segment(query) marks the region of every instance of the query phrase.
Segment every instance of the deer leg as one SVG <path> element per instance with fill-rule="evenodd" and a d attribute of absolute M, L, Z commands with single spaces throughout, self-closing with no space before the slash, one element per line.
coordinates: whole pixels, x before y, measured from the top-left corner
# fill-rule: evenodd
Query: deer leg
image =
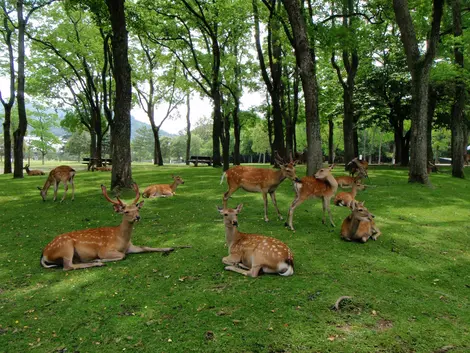
<path fill-rule="evenodd" d="M 60 202 L 62 203 L 65 200 L 67 191 L 68 189 L 68 182 L 66 181 L 64 181 L 64 193 L 62 198 Z"/>
<path fill-rule="evenodd" d="M 170 252 L 174 250 L 174 248 L 155 248 L 143 246 L 137 246 L 132 244 L 131 243 L 126 252 L 126 254 L 140 253 L 149 252 Z"/>
<path fill-rule="evenodd" d="M 53 201 L 56 201 L 58 189 L 59 184 L 60 183 L 56 182 L 54 184 L 54 194 Z"/>
<path fill-rule="evenodd" d="M 288 217 L 288 224 L 286 221 L 285 226 L 287 226 L 292 230 L 294 231 L 295 230 L 293 226 L 293 215 L 295 208 L 299 206 L 304 200 L 299 199 L 301 198 L 296 197 L 293 201 L 289 209 L 287 219 Z"/>
<path fill-rule="evenodd" d="M 374 224 L 376 223 L 372 221 L 371 224 L 372 235 L 371 237 L 374 241 L 382 234 L 378 227 Z"/>
<path fill-rule="evenodd" d="M 278 208 L 277 203 L 275 192 L 276 191 L 274 191 L 270 193 L 270 196 L 273 204 L 277 212 L 278 216 L 280 220 L 283 220 L 283 218 Z"/>
<path fill-rule="evenodd" d="M 72 259 L 67 258 L 63 258 L 63 270 L 66 271 L 94 267 L 99 267 L 104 266 L 104 263 L 100 262 L 82 263 L 77 264 L 73 264 Z"/>
<path fill-rule="evenodd" d="M 231 188 L 229 185 L 229 189 L 225 194 L 224 192 L 223 201 L 223 206 L 226 210 L 227 206 L 227 202 L 228 200 L 231 196 L 238 188 L 239 187 Z"/>
<path fill-rule="evenodd" d="M 330 198 L 323 197 L 322 199 L 323 213 L 322 218 L 322 222 L 324 225 L 326 221 L 325 216 L 325 210 L 327 210 L 329 215 L 331 225 L 334 227 L 335 227 L 335 225 L 333 221 L 330 206 Z"/>
<path fill-rule="evenodd" d="M 73 179 L 71 180 L 72 190 L 72 196 L 71 200 L 73 201 L 74 200 L 74 196 L 75 188 Z"/>
<path fill-rule="evenodd" d="M 239 256 L 235 256 L 231 254 L 229 256 L 225 257 L 222 258 L 222 262 L 227 265 L 236 265 L 240 263 L 241 259 L 241 257 Z"/>
<path fill-rule="evenodd" d="M 235 266 L 226 266 L 224 270 L 236 272 L 242 274 L 242 275 L 251 277 L 256 278 L 258 275 L 261 268 L 261 266 L 256 266 L 251 268 L 251 270 L 245 270 Z"/>
<path fill-rule="evenodd" d="M 263 195 L 264 209 L 264 218 L 265 222 L 268 222 L 269 220 L 267 214 L 267 195 L 264 191 L 262 194 Z"/>
<path fill-rule="evenodd" d="M 98 263 L 108 262 L 119 261 L 125 258 L 125 253 L 120 252 L 116 250 L 109 250 L 107 251 L 98 253 L 99 259 L 96 259 L 95 262 Z"/>

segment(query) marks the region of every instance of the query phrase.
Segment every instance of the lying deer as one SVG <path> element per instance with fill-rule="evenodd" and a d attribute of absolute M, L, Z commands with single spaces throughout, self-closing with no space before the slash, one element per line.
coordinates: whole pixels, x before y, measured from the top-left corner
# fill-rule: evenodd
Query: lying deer
<path fill-rule="evenodd" d="M 147 187 L 142 194 L 143 199 L 144 198 L 168 197 L 175 195 L 178 185 L 184 184 L 184 180 L 180 176 L 176 176 L 172 175 L 173 180 L 174 180 L 172 184 L 158 184 L 152 185 Z"/>
<path fill-rule="evenodd" d="M 238 223 L 237 216 L 240 212 L 243 204 L 239 204 L 236 209 L 228 209 L 217 207 L 220 214 L 224 215 L 224 221 L 226 232 L 226 241 L 229 251 L 229 256 L 223 257 L 222 262 L 227 265 L 224 270 L 233 271 L 251 277 L 257 277 L 261 270 L 265 273 L 276 273 L 283 276 L 291 276 L 294 272 L 294 261 L 292 252 L 286 244 L 274 238 L 256 234 L 243 233 L 238 231 Z"/>
<path fill-rule="evenodd" d="M 330 167 L 321 169 L 313 176 L 307 176 L 302 178 L 300 183 L 294 183 L 294 188 L 296 192 L 296 196 L 289 209 L 288 216 L 288 223 L 284 224 L 292 230 L 294 230 L 293 223 L 293 216 L 295 208 L 296 208 L 305 201 L 312 198 L 322 198 L 323 214 L 322 221 L 325 225 L 325 210 L 327 210 L 329 215 L 331 225 L 334 227 L 335 225 L 332 219 L 330 204 L 331 199 L 336 193 L 338 186 L 336 179 L 332 176 L 331 171 L 335 165 L 331 165 Z"/>
<path fill-rule="evenodd" d="M 57 193 L 60 182 L 64 183 L 64 194 L 60 202 L 64 202 L 68 188 L 68 182 L 70 182 L 72 186 L 72 202 L 74 199 L 74 178 L 76 173 L 75 170 L 68 166 L 63 165 L 57 167 L 50 171 L 49 175 L 43 187 L 42 188 L 38 186 L 43 201 L 46 201 L 47 192 L 49 188 L 53 183 L 54 187 L 54 194 L 53 201 L 56 201 Z"/>
<path fill-rule="evenodd" d="M 375 216 L 369 212 L 367 208 L 364 206 L 364 202 L 353 202 L 351 206 L 352 213 L 343 221 L 341 229 L 341 238 L 348 241 L 358 241 L 365 243 L 370 238 L 376 240 L 381 234 L 380 230 L 377 228 L 373 219 Z"/>
<path fill-rule="evenodd" d="M 110 171 L 112 171 L 112 166 L 104 166 L 98 167 L 92 166 L 92 171 L 96 171 L 95 170 L 103 172 Z"/>
<path fill-rule="evenodd" d="M 264 203 L 264 219 L 267 223 L 269 220 L 267 214 L 267 195 L 269 194 L 273 204 L 277 212 L 279 219 L 283 219 L 277 205 L 275 192 L 279 185 L 287 178 L 295 182 L 294 184 L 301 182 L 296 175 L 295 167 L 296 163 L 291 161 L 287 163 L 279 158 L 275 158 L 280 167 L 280 170 L 276 170 L 236 165 L 223 173 L 220 184 L 222 184 L 224 177 L 226 176 L 229 189 L 224 193 L 223 200 L 223 206 L 227 209 L 227 202 L 231 195 L 240 188 L 249 192 L 262 192 Z"/>
<path fill-rule="evenodd" d="M 352 187 L 352 185 L 358 182 L 362 182 L 362 179 L 366 177 L 360 170 L 358 174 L 358 175 L 354 177 L 350 176 L 341 176 L 335 177 L 339 187 L 344 188 L 348 188 Z"/>
<path fill-rule="evenodd" d="M 123 218 L 121 224 L 115 227 L 102 227 L 69 232 L 58 236 L 46 246 L 42 254 L 40 262 L 43 267 L 47 268 L 56 267 L 62 265 L 64 270 L 72 270 L 93 267 L 103 266 L 105 262 L 124 260 L 127 254 L 149 252 L 169 252 L 174 250 L 174 248 L 154 248 L 143 246 L 137 246 L 132 244 L 131 239 L 134 223 L 140 220 L 139 210 L 143 206 L 144 201 L 137 203 L 140 197 L 138 185 L 133 185 L 136 195 L 135 200 L 129 205 L 124 204 L 118 197 L 116 202 L 108 197 L 105 185 L 101 185 L 102 192 L 106 200 L 113 204 L 115 212 L 122 214 Z"/>
<path fill-rule="evenodd" d="M 356 182 L 352 184 L 352 191 L 350 192 L 341 192 L 336 195 L 334 200 L 334 204 L 337 206 L 341 206 L 350 207 L 355 202 L 355 198 L 357 194 L 357 190 L 363 190 L 365 189 L 365 185 L 360 184 L 360 182 Z"/>
<path fill-rule="evenodd" d="M 30 170 L 29 168 L 29 164 L 26 164 L 24 168 L 27 174 L 27 175 L 32 176 L 45 175 L 45 173 L 43 171 L 39 170 Z"/>

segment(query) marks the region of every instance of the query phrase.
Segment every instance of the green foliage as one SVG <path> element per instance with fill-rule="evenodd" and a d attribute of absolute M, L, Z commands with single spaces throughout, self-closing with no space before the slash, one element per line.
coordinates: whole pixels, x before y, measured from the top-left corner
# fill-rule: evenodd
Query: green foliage
<path fill-rule="evenodd" d="M 51 132 L 51 128 L 59 126 L 57 114 L 47 112 L 45 108 L 37 105 L 35 111 L 29 111 L 29 116 L 32 117 L 28 122 L 31 127 L 30 134 L 34 138 L 29 141 L 30 148 L 35 149 L 40 152 L 40 153 L 44 162 L 44 157 L 50 152 L 55 151 L 54 144 L 60 144 L 60 139 Z"/>
<path fill-rule="evenodd" d="M 83 165 L 71 164 L 77 170 L 75 202 L 68 200 L 61 204 L 42 201 L 36 188 L 46 178 L 0 176 L 1 233 L 0 280 L 0 348 L 6 352 L 50 352 L 57 351 L 104 352 L 282 352 L 437 352 L 448 346 L 458 353 L 468 352 L 468 291 L 468 199 L 470 195 L 469 181 L 451 178 L 449 169 L 441 168 L 440 173 L 431 175 L 434 189 L 407 184 L 407 169 L 370 167 L 369 176 L 376 187 L 359 193 L 357 198 L 366 202 L 383 234 L 377 241 L 362 244 L 340 241 L 339 224 L 349 213 L 346 208 L 332 207 L 336 229 L 321 224 L 321 203 L 318 199 L 307 201 L 296 209 L 294 221 L 297 230 L 294 234 L 283 227 L 284 221 L 276 220 L 272 204 L 267 205 L 271 222 L 263 221 L 263 202 L 260 194 L 237 191 L 228 202 L 231 208 L 242 202 L 245 206 L 239 217 L 239 231 L 257 233 L 278 238 L 291 248 L 295 257 L 295 274 L 291 277 L 266 275 L 254 280 L 225 270 L 221 258 L 227 254 L 222 220 L 215 207 L 221 203 L 227 184 L 219 185 L 221 169 L 205 167 L 155 167 L 148 164 L 133 164 L 132 176 L 141 188 L 154 183 L 168 183 L 172 174 L 181 175 L 185 181 L 173 198 L 146 200 L 133 234 L 133 244 L 160 247 L 176 245 L 192 245 L 191 249 L 176 250 L 168 256 L 153 253 L 129 255 L 124 261 L 106 263 L 105 267 L 69 272 L 40 268 L 39 261 L 41 251 L 55 236 L 72 230 L 117 225 L 122 219 L 101 195 L 100 184 L 109 184 L 109 174 L 86 172 Z M 294 197 L 291 184 L 285 180 L 279 187 L 276 198 L 284 216 Z M 353 297 L 337 312 L 330 309 L 338 298 L 345 295 Z M 124 202 L 133 200 L 130 192 L 123 197 Z M 304 175 L 305 167 L 300 167 L 297 174 Z M 45 171 L 57 166 L 49 164 Z M 338 168 L 336 175 L 345 174 Z"/>

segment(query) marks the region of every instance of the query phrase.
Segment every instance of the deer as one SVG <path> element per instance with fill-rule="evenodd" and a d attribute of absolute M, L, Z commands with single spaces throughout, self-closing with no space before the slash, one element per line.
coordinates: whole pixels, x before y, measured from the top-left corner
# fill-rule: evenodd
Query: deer
<path fill-rule="evenodd" d="M 341 192 L 336 195 L 334 200 L 334 204 L 337 206 L 351 207 L 351 205 L 355 202 L 355 198 L 357 194 L 357 190 L 364 190 L 366 186 L 359 183 L 361 182 L 357 181 L 356 182 L 352 184 L 352 191 L 350 192 Z"/>
<path fill-rule="evenodd" d="M 334 227 L 335 225 L 332 218 L 330 207 L 330 203 L 331 199 L 336 193 L 338 186 L 336 179 L 332 176 L 331 171 L 334 167 L 334 164 L 327 168 L 322 168 L 313 176 L 306 176 L 301 179 L 301 183 L 295 183 L 294 188 L 296 192 L 296 196 L 291 205 L 288 212 L 288 221 L 284 225 L 294 231 L 293 222 L 293 215 L 296 208 L 305 201 L 312 198 L 321 198 L 322 202 L 323 210 L 322 223 L 325 224 L 325 210 L 327 210 L 329 215 L 331 225 Z"/>
<path fill-rule="evenodd" d="M 382 234 L 375 224 L 374 219 L 374 215 L 370 213 L 368 209 L 364 206 L 364 202 L 356 202 L 351 203 L 351 214 L 346 218 L 344 220 L 341 227 L 341 239 L 348 241 L 358 241 L 364 243 L 371 237 L 374 241 Z"/>
<path fill-rule="evenodd" d="M 30 170 L 29 167 L 31 165 L 27 164 L 26 164 L 24 168 L 28 176 L 34 176 L 45 175 L 45 173 L 41 170 Z"/>
<path fill-rule="evenodd" d="M 339 187 L 344 188 L 348 188 L 352 187 L 352 185 L 358 182 L 362 182 L 362 179 L 366 177 L 362 172 L 361 169 L 358 174 L 354 177 L 350 176 L 341 176 L 335 177 Z"/>
<path fill-rule="evenodd" d="M 356 172 L 362 173 L 364 177 L 368 178 L 368 174 L 367 172 L 368 166 L 368 162 L 365 160 L 359 160 L 357 157 L 352 160 L 346 165 L 346 169 L 347 171 L 348 169 L 350 174 L 353 178 Z"/>
<path fill-rule="evenodd" d="M 112 167 L 110 166 L 106 166 L 96 167 L 92 166 L 92 171 L 96 171 L 95 170 L 103 172 L 110 171 L 112 171 Z"/>
<path fill-rule="evenodd" d="M 287 178 L 291 180 L 296 184 L 302 182 L 296 175 L 295 167 L 296 162 L 291 161 L 286 163 L 277 156 L 276 161 L 281 169 L 276 171 L 271 169 L 243 166 L 238 165 L 231 168 L 222 174 L 220 183 L 221 185 L 225 176 L 228 184 L 228 191 L 223 194 L 223 206 L 227 209 L 227 202 L 231 195 L 240 188 L 249 192 L 262 192 L 264 203 L 264 219 L 267 223 L 269 221 L 267 213 L 267 195 L 269 194 L 273 204 L 277 212 L 279 219 L 282 220 L 283 218 L 278 208 L 275 193 L 280 184 Z"/>
<path fill-rule="evenodd" d="M 132 203 L 127 205 L 117 197 L 117 201 L 113 200 L 109 197 L 105 186 L 101 185 L 102 192 L 106 200 L 113 204 L 114 211 L 123 215 L 122 221 L 120 225 L 113 227 L 106 227 L 96 228 L 74 231 L 62 234 L 54 238 L 44 249 L 39 263 L 45 268 L 57 267 L 62 265 L 64 271 L 104 266 L 106 262 L 119 261 L 124 259 L 127 254 L 150 252 L 162 252 L 167 253 L 173 251 L 175 248 L 155 248 L 143 246 L 137 246 L 132 244 L 131 240 L 134 224 L 140 220 L 139 210 L 143 207 L 144 201 L 138 202 L 140 195 L 138 186 L 133 183 L 133 188 L 136 193 L 136 197 Z"/>
<path fill-rule="evenodd" d="M 224 221 L 226 237 L 226 243 L 229 250 L 229 255 L 222 258 L 222 262 L 226 265 L 225 270 L 239 273 L 254 278 L 258 276 L 261 270 L 264 273 L 276 273 L 282 276 L 290 276 L 294 274 L 294 260 L 292 252 L 286 244 L 277 239 L 257 234 L 243 233 L 238 231 L 238 220 L 237 216 L 242 209 L 243 204 L 239 204 L 235 209 L 222 208 L 217 206 L 218 211 L 224 217 Z"/>
<path fill-rule="evenodd" d="M 54 194 L 53 201 L 56 201 L 58 188 L 61 181 L 64 185 L 64 193 L 62 198 L 60 202 L 64 202 L 68 188 L 68 183 L 70 182 L 72 186 L 72 202 L 74 199 L 74 194 L 75 188 L 74 183 L 74 179 L 76 172 L 73 168 L 63 165 L 55 168 L 51 170 L 47 179 L 43 187 L 36 187 L 40 190 L 40 194 L 43 200 L 46 201 L 47 192 L 49 188 L 53 183 L 54 187 Z"/>
<path fill-rule="evenodd" d="M 178 185 L 184 184 L 184 180 L 179 176 L 175 176 L 172 174 L 171 176 L 174 180 L 172 184 L 157 184 L 151 185 L 146 188 L 142 194 L 143 199 L 144 198 L 168 197 L 175 196 Z"/>

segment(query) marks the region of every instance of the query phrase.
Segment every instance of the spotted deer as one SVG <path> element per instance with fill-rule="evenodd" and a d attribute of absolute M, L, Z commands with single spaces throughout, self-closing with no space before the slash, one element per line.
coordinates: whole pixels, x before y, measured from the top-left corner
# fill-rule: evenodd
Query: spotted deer
<path fill-rule="evenodd" d="M 145 198 L 168 197 L 170 197 L 176 194 L 176 190 L 179 185 L 184 184 L 184 180 L 179 176 L 170 175 L 174 180 L 172 184 L 158 184 L 152 185 L 147 187 L 142 194 L 143 199 Z"/>
<path fill-rule="evenodd" d="M 103 266 L 105 262 L 124 260 L 127 254 L 149 252 L 169 252 L 174 250 L 174 248 L 154 248 L 143 246 L 137 246 L 132 244 L 131 239 L 134 223 L 140 220 L 139 210 L 143 207 L 144 201 L 138 202 L 140 196 L 138 187 L 135 183 L 133 187 L 137 195 L 131 204 L 127 205 L 118 198 L 114 201 L 109 197 L 105 186 L 101 185 L 102 192 L 106 200 L 113 204 L 115 212 L 123 215 L 122 221 L 120 226 L 95 228 L 69 232 L 58 236 L 46 246 L 42 254 L 40 262 L 43 267 L 47 268 L 56 267 L 62 265 L 64 271 L 94 267 Z"/>
<path fill-rule="evenodd" d="M 29 168 L 29 164 L 26 164 L 24 168 L 28 176 L 34 176 L 45 175 L 45 173 L 41 170 L 30 170 Z"/>
<path fill-rule="evenodd" d="M 350 176 L 339 176 L 335 177 L 339 187 L 344 188 L 351 188 L 354 183 L 361 182 L 366 177 L 360 170 L 358 174 L 354 177 Z"/>
<path fill-rule="evenodd" d="M 343 222 L 341 228 L 341 238 L 347 241 L 358 241 L 364 243 L 370 238 L 376 240 L 382 234 L 375 224 L 374 219 L 374 215 L 370 213 L 368 209 L 364 206 L 364 202 L 353 202 L 351 206 L 351 213 Z"/>
<path fill-rule="evenodd" d="M 356 181 L 356 182 L 352 184 L 352 191 L 350 192 L 341 192 L 336 195 L 334 200 L 334 204 L 337 206 L 351 207 L 352 203 L 355 202 L 355 198 L 357 194 L 357 190 L 364 190 L 365 186 L 365 185 L 360 184 L 360 182 Z"/>
<path fill-rule="evenodd" d="M 295 167 L 296 162 L 291 161 L 286 163 L 279 158 L 275 158 L 280 167 L 280 170 L 276 170 L 238 165 L 231 168 L 224 172 L 221 179 L 221 185 L 225 176 L 226 176 L 229 190 L 223 194 L 223 206 L 227 209 L 227 202 L 231 195 L 240 188 L 249 192 L 262 192 L 264 203 L 264 219 L 267 223 L 269 221 L 267 213 L 267 195 L 269 194 L 273 204 L 277 212 L 279 219 L 283 219 L 277 205 L 276 196 L 276 190 L 282 182 L 287 178 L 293 181 L 295 185 L 301 181 L 296 175 Z"/>
<path fill-rule="evenodd" d="M 226 241 L 229 252 L 229 256 L 223 257 L 222 262 L 226 265 L 225 270 L 236 272 L 251 277 L 257 277 L 261 271 L 264 273 L 276 273 L 282 276 L 291 276 L 294 272 L 294 260 L 292 252 L 286 244 L 274 238 L 257 234 L 243 233 L 238 231 L 238 220 L 237 216 L 242 209 L 243 205 L 239 204 L 236 209 L 229 209 L 217 207 L 220 214 L 223 215 L 226 234 Z"/>
<path fill-rule="evenodd" d="M 68 183 L 72 184 L 72 202 L 74 199 L 74 194 L 75 188 L 74 184 L 75 170 L 68 166 L 63 165 L 57 167 L 50 171 L 49 175 L 43 187 L 36 187 L 40 190 L 40 194 L 43 200 L 46 201 L 47 192 L 51 185 L 54 185 L 54 194 L 53 201 L 56 201 L 58 188 L 61 181 L 64 185 L 64 193 L 62 198 L 60 202 L 64 202 L 68 188 Z"/>
<path fill-rule="evenodd" d="M 330 207 L 330 203 L 331 199 L 336 193 L 338 186 L 336 179 L 332 176 L 331 171 L 334 166 L 334 164 L 327 168 L 322 168 L 313 176 L 306 176 L 301 179 L 301 183 L 295 183 L 294 188 L 296 192 L 296 196 L 291 205 L 287 217 L 289 221 L 284 224 L 292 230 L 295 230 L 293 226 L 293 215 L 296 208 L 305 201 L 312 198 L 318 198 L 322 199 L 323 213 L 322 221 L 324 225 L 326 221 L 325 216 L 325 212 L 327 209 L 329 216 L 331 225 L 334 227 L 335 225 L 332 218 Z"/>

